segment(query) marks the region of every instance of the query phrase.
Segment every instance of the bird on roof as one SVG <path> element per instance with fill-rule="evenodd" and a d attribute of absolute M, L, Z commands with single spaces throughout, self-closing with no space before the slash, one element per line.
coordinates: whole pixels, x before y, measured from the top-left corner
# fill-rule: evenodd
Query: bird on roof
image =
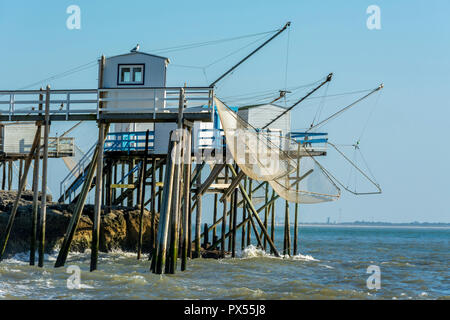
<path fill-rule="evenodd" d="M 131 52 L 138 52 L 140 47 L 138 43 L 134 48 L 129 51 Z"/>

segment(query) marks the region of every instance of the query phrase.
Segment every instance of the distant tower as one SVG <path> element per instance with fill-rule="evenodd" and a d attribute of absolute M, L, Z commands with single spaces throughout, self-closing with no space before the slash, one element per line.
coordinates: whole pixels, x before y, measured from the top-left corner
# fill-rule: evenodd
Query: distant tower
<path fill-rule="evenodd" d="M 330 217 L 328 217 L 327 220 L 327 224 L 330 224 Z"/>

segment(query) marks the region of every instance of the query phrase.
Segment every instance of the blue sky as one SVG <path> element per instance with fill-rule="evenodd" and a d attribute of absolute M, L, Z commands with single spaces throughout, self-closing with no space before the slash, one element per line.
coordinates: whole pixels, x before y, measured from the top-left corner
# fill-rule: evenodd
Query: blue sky
<path fill-rule="evenodd" d="M 383 190 L 383 195 L 362 197 L 345 194 L 337 203 L 301 206 L 301 221 L 353 220 L 450 222 L 449 206 L 450 176 L 448 168 L 450 154 L 445 139 L 448 135 L 450 71 L 450 3 L 446 0 L 422 1 L 241 1 L 64 1 L 0 1 L 0 25 L 2 37 L 0 89 L 16 89 L 96 59 L 102 54 L 111 55 L 124 53 L 140 42 L 142 52 L 189 43 L 213 40 L 278 29 L 287 21 L 292 21 L 291 31 L 283 34 L 219 85 L 218 95 L 227 96 L 239 93 L 284 88 L 286 76 L 286 50 L 289 36 L 287 86 L 294 86 L 313 82 L 334 71 L 334 78 L 328 90 L 329 94 L 374 88 L 384 81 L 385 87 L 376 105 L 370 100 L 324 127 L 331 141 L 342 143 L 355 143 L 367 123 L 361 143 L 361 149 Z M 248 51 L 243 51 L 207 69 L 207 77 L 199 69 L 179 67 L 180 65 L 205 66 L 253 40 L 246 39 L 241 42 L 165 54 L 173 61 L 168 72 L 168 85 L 205 85 Z M 97 83 L 96 67 L 48 83 L 54 88 L 95 88 Z M 96 140 L 96 128 L 94 123 L 82 125 L 75 133 L 79 145 L 85 150 Z M 381 8 L 381 30 L 367 30 L 366 25 L 366 8 L 374 3 Z M 73 3 L 81 7 L 81 30 L 66 29 L 66 8 Z M 49 185 L 56 197 L 59 193 L 59 178 L 66 173 L 61 160 L 52 160 L 54 170 L 50 173 Z M 303 108 L 292 113 L 292 127 L 300 128 L 309 121 Z M 325 104 L 323 115 L 328 114 L 354 97 Z M 69 123 L 53 125 L 52 132 L 60 132 L 70 127 Z M 206 208 L 205 216 L 210 216 L 210 208 Z"/>

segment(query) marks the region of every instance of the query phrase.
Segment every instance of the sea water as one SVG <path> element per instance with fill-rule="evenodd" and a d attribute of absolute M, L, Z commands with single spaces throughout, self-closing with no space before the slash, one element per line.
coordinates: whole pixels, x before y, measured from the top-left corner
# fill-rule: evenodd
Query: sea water
<path fill-rule="evenodd" d="M 277 258 L 251 245 L 241 250 L 240 240 L 237 246 L 239 250 L 237 258 L 189 260 L 187 271 L 169 275 L 156 275 L 149 272 L 150 263 L 145 255 L 139 262 L 135 253 L 118 252 L 100 253 L 97 272 L 89 272 L 90 253 L 71 253 L 65 267 L 53 269 L 57 253 L 45 255 L 45 268 L 31 267 L 28 263 L 29 253 L 21 253 L 0 262 L 0 299 L 450 299 L 450 274 L 449 269 L 450 253 L 450 228 L 368 227 L 314 226 L 301 226 L 299 230 L 299 254 Z M 374 274 L 368 271 L 368 266 L 378 266 L 378 271 L 379 290 L 368 287 L 368 278 Z M 74 274 L 68 271 L 68 266 L 77 266 L 81 269 L 79 286 L 68 285 Z M 283 227 L 276 227 L 276 247 L 282 252 L 283 244 Z M 241 240 L 241 234 L 238 230 L 237 235 Z"/>

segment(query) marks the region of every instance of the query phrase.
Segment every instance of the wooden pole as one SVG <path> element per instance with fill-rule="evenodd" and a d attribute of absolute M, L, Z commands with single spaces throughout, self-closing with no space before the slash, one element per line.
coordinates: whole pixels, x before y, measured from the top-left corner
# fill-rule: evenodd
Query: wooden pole
<path fill-rule="evenodd" d="M 106 199 L 105 203 L 107 207 L 107 212 L 110 212 L 112 205 L 112 192 L 114 188 L 111 188 L 112 181 L 113 167 L 113 161 L 109 158 L 107 165 L 105 187 Z"/>
<path fill-rule="evenodd" d="M 200 241 L 200 234 L 201 232 L 200 227 L 201 223 L 202 205 L 202 196 L 197 192 L 196 200 L 197 204 L 196 212 L 195 233 L 195 247 L 196 255 L 195 257 L 199 258 L 201 257 L 200 250 L 201 252 Z M 202 171 L 198 172 L 196 184 L 197 184 L 197 191 L 200 187 L 201 183 L 201 172 Z M 202 170 L 200 169 L 199 168 L 200 164 L 197 164 L 197 170 Z"/>
<path fill-rule="evenodd" d="M 233 216 L 232 223 L 233 221 L 232 229 L 233 233 L 232 231 L 232 257 L 234 258 L 236 255 L 236 235 L 237 215 L 237 209 L 238 191 L 235 187 L 233 197 Z M 236 170 L 238 170 L 237 164 L 236 166 Z"/>
<path fill-rule="evenodd" d="M 205 250 L 208 249 L 209 236 L 208 227 L 207 223 L 204 223 L 204 229 L 203 227 L 204 233 L 203 231 L 204 236 L 203 239 L 204 237 L 203 247 Z"/>
<path fill-rule="evenodd" d="M 245 248 L 245 244 L 246 236 L 245 231 L 246 233 L 246 224 L 244 224 L 243 228 L 242 226 L 241 243 L 241 250 L 244 250 Z M 247 219 L 246 216 L 246 206 L 244 203 L 242 206 L 242 221 L 244 221 Z M 247 184 L 248 178 L 246 177 L 244 181 L 244 189 L 247 189 Z"/>
<path fill-rule="evenodd" d="M 90 270 L 91 272 L 97 269 L 98 254 L 99 240 L 100 234 L 101 212 L 102 186 L 103 188 L 103 160 L 105 133 L 105 127 L 104 123 L 99 123 L 99 135 L 97 147 L 98 149 L 98 154 L 96 164 L 96 170 L 97 174 L 96 176 L 95 193 L 94 216 L 94 220 L 92 233 L 91 254 Z"/>
<path fill-rule="evenodd" d="M 9 166 L 8 171 L 8 191 L 11 191 L 12 187 L 12 181 L 13 171 L 12 169 L 13 165 L 13 161 L 9 160 L 8 162 Z"/>
<path fill-rule="evenodd" d="M 191 133 L 192 135 L 191 128 L 187 128 L 186 132 L 186 152 L 184 173 L 183 179 L 184 183 L 184 193 L 183 212 L 183 228 L 184 230 L 182 242 L 182 248 L 181 271 L 186 270 L 188 253 L 189 253 L 189 248 L 191 245 L 189 237 L 191 226 L 189 216 L 190 218 L 191 196 Z"/>
<path fill-rule="evenodd" d="M 229 230 L 232 231 L 233 226 L 234 208 L 234 191 L 230 197 L 229 196 L 230 204 L 230 210 L 228 226 L 229 226 Z M 232 243 L 233 231 L 228 239 L 228 251 L 231 252 L 232 250 Z M 227 201 L 226 199 L 223 201 Z"/>
<path fill-rule="evenodd" d="M 222 228 L 221 233 L 221 257 L 224 258 L 225 256 L 225 251 L 226 231 L 226 227 L 227 223 L 226 219 L 227 211 L 227 202 L 226 200 L 222 202 L 223 206 Z M 224 182 L 225 184 L 228 183 L 228 167 L 226 166 L 225 165 Z M 226 161 L 225 158 L 224 156 L 224 161 Z"/>
<path fill-rule="evenodd" d="M 105 132 L 106 127 L 104 123 L 100 122 L 98 124 L 99 131 L 97 145 L 96 172 L 95 197 L 94 210 L 94 217 L 92 233 L 91 253 L 90 270 L 91 272 L 97 269 L 98 252 L 100 231 L 101 216 L 101 212 L 103 180 L 103 168 L 104 150 L 104 146 L 105 136 L 107 135 L 107 131 Z M 99 89 L 103 87 L 103 81 L 105 61 L 105 57 L 102 55 L 100 63 Z"/>
<path fill-rule="evenodd" d="M 35 265 L 35 257 L 37 234 L 37 230 L 39 203 L 39 173 L 41 141 L 41 133 L 42 122 L 37 120 L 36 125 L 36 134 L 38 134 L 38 140 L 34 157 L 33 183 L 33 194 L 32 217 L 31 229 L 30 242 L 30 265 Z M 38 109 L 41 110 L 43 109 L 43 96 L 41 93 L 39 96 L 39 102 Z M 40 88 L 41 92 L 44 89 Z"/>
<path fill-rule="evenodd" d="M 23 161 L 21 158 L 19 161 L 19 167 L 18 182 L 18 189 L 19 187 L 21 182 L 21 178 L 23 173 L 22 170 L 23 172 Z M 25 184 L 25 188 L 26 190 L 26 186 Z"/>
<path fill-rule="evenodd" d="M 121 179 L 122 183 L 124 183 L 125 173 L 125 161 L 122 161 L 121 168 Z M 124 191 L 125 193 L 125 188 L 121 188 L 121 193 L 122 195 Z M 123 206 L 124 204 L 124 200 L 126 199 L 122 200 L 120 204 Z"/>
<path fill-rule="evenodd" d="M 32 219 L 31 231 L 30 244 L 30 265 L 35 265 L 36 238 L 37 236 L 37 227 L 39 204 L 39 174 L 40 152 L 41 128 L 40 121 L 37 125 L 38 142 L 37 145 L 34 158 L 33 183 L 33 196 Z"/>
<path fill-rule="evenodd" d="M 175 163 L 170 155 L 176 147 L 177 143 L 176 139 L 171 138 L 169 144 L 167 162 L 166 166 L 167 166 L 164 182 L 164 194 L 163 203 L 160 214 L 160 223 L 159 221 L 157 240 L 156 247 L 156 251 L 152 260 L 151 270 L 158 275 L 163 273 L 163 266 L 165 266 L 166 260 L 166 256 L 168 235 L 170 218 L 170 211 L 172 203 L 172 193 L 174 177 L 174 169 Z M 172 130 L 171 135 L 172 136 Z"/>
<path fill-rule="evenodd" d="M 3 170 L 2 185 L 2 190 L 5 190 L 6 186 L 6 172 L 7 162 L 5 161 L 3 161 Z"/>
<path fill-rule="evenodd" d="M 213 224 L 215 224 L 217 220 L 218 202 L 218 194 L 214 194 L 214 199 L 213 216 Z M 212 233 L 213 239 L 216 237 L 216 229 L 214 228 Z"/>
<path fill-rule="evenodd" d="M 113 164 L 114 173 L 113 174 L 113 183 L 116 184 L 117 184 L 118 174 L 117 169 L 118 171 L 118 161 L 114 161 Z M 115 202 L 116 196 L 117 198 L 117 188 L 112 188 L 112 202 Z"/>
<path fill-rule="evenodd" d="M 150 234 L 151 241 L 151 247 L 149 256 L 149 260 L 151 260 L 155 250 L 156 224 L 156 158 L 153 158 L 152 163 L 151 184 L 151 204 L 150 202 L 151 208 L 151 231 L 150 229 L 151 235 Z"/>
<path fill-rule="evenodd" d="M 285 218 L 284 241 L 283 254 L 286 255 L 290 255 L 290 231 L 289 212 L 289 203 L 286 199 L 285 204 Z"/>
<path fill-rule="evenodd" d="M 39 249 L 38 266 L 43 268 L 44 262 L 45 240 L 46 219 L 47 199 L 47 180 L 48 158 L 48 142 L 50 126 L 50 119 L 49 121 L 50 113 L 50 86 L 47 85 L 46 92 L 45 108 L 44 133 L 44 143 L 43 158 L 42 165 L 43 163 L 42 174 L 41 199 L 40 216 L 40 226 Z"/>
<path fill-rule="evenodd" d="M 137 259 L 139 260 L 141 256 L 142 247 L 143 233 L 143 220 L 145 205 L 145 174 L 147 166 L 148 149 L 149 137 L 149 130 L 147 130 L 146 133 L 145 149 L 144 160 L 143 158 L 140 174 L 140 209 L 139 226 L 139 230 Z"/>
<path fill-rule="evenodd" d="M 247 225 L 247 246 L 250 246 L 251 244 L 251 231 L 250 224 L 251 222 L 249 221 Z M 251 202 L 252 196 L 252 179 L 249 179 L 249 199 Z M 250 216 L 250 211 L 249 214 Z"/>
<path fill-rule="evenodd" d="M 265 214 L 264 221 L 264 225 L 266 229 L 268 229 L 269 211 L 269 207 L 266 207 L 264 210 Z M 266 184 L 265 189 L 265 203 L 269 202 L 268 201 L 268 184 Z M 267 248 L 267 239 L 264 235 L 264 250 L 268 249 Z"/>
<path fill-rule="evenodd" d="M 295 205 L 295 209 L 294 226 L 294 237 L 293 250 L 293 254 L 294 256 L 297 255 L 297 251 L 298 231 L 298 209 L 299 205 L 296 201 Z M 297 165 L 296 178 L 299 178 L 300 170 L 300 158 L 298 158 Z M 297 151 L 299 156 L 300 152 L 300 148 L 301 146 L 299 142 L 298 145 L 298 149 Z M 298 193 L 299 187 L 298 182 L 296 185 L 296 190 Z"/>
<path fill-rule="evenodd" d="M 271 205 L 271 239 L 274 243 L 275 239 L 275 200 Z M 272 198 L 274 198 L 275 194 L 274 190 L 272 190 Z M 272 248 L 271 250 L 271 254 L 273 254 Z"/>
<path fill-rule="evenodd" d="M 128 184 L 134 184 L 134 173 L 130 173 L 132 169 L 133 171 L 135 164 L 135 162 L 133 158 L 132 160 L 128 161 L 128 173 L 129 171 L 128 180 Z M 134 197 L 134 196 L 133 192 L 131 192 L 127 199 L 127 207 L 133 207 Z"/>

